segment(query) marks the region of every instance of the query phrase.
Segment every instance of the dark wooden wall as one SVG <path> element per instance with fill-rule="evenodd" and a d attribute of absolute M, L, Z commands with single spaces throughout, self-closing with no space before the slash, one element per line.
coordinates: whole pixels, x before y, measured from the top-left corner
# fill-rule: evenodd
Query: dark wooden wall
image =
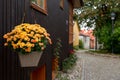
<path fill-rule="evenodd" d="M 18 56 L 16 53 L 12 52 L 12 50 L 7 47 L 4 47 L 4 41 L 5 41 L 2 36 L 6 33 L 10 31 L 14 28 L 14 26 L 19 24 L 22 23 L 22 19 L 25 12 L 26 15 L 24 21 L 25 22 L 34 23 L 36 19 L 36 21 L 37 23 L 45 27 L 51 35 L 51 40 L 52 38 L 53 43 L 55 43 L 57 38 L 61 38 L 63 47 L 62 48 L 61 58 L 60 61 L 62 61 L 66 56 L 67 58 L 68 52 L 68 27 L 69 11 L 68 0 L 63 0 L 65 1 L 64 5 L 64 9 L 61 9 L 59 4 L 60 2 L 60 0 L 47 0 L 47 5 L 48 15 L 42 14 L 44 13 L 39 12 L 31 7 L 30 4 L 30 0 L 0 0 L 0 80 L 30 80 L 30 74 L 32 70 L 36 69 L 35 67 L 33 68 L 21 68 L 20 65 L 19 61 Z M 41 64 L 46 64 L 47 68 L 46 69 L 46 80 L 51 80 L 51 60 L 52 50 L 53 50 L 51 46 L 49 44 L 48 46 L 44 52 L 44 53 L 40 61 L 39 66 L 43 65 Z"/>

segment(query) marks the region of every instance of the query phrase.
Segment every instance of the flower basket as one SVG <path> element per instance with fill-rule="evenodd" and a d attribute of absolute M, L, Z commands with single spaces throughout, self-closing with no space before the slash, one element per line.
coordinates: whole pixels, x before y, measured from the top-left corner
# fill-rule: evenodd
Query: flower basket
<path fill-rule="evenodd" d="M 20 54 L 21 54 L 19 57 L 20 59 L 21 57 L 22 54 L 23 58 L 23 62 L 25 62 L 25 60 L 28 62 L 24 63 L 24 67 L 26 63 L 27 66 L 34 63 L 35 58 L 38 58 L 36 57 L 40 58 L 40 56 L 36 56 L 37 53 L 35 51 L 41 52 L 45 49 L 47 44 L 49 43 L 50 44 L 52 43 L 50 38 L 50 34 L 48 33 L 47 33 L 46 29 L 42 27 L 38 24 L 34 24 L 25 23 L 15 26 L 15 28 L 10 32 L 4 35 L 3 38 L 7 39 L 6 40 L 5 44 L 3 45 L 7 46 L 11 48 L 16 52 Z M 31 58 L 27 60 L 28 57 L 32 57 L 33 58 Z M 35 54 L 35 57 L 33 57 L 31 56 L 33 55 Z M 38 54 L 41 55 L 41 53 Z M 29 64 L 27 63 L 30 62 Z M 21 66 L 23 66 L 22 64 Z"/>
<path fill-rule="evenodd" d="M 38 66 L 38 64 L 43 52 L 39 52 L 35 51 L 36 52 L 31 52 L 31 53 L 26 55 L 22 54 L 19 54 L 19 58 L 21 66 L 22 67 L 34 67 Z"/>

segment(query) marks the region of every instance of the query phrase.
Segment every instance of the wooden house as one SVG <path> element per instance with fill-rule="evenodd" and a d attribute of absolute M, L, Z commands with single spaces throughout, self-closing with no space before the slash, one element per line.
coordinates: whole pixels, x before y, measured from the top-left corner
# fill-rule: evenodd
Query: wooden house
<path fill-rule="evenodd" d="M 4 44 L 5 40 L 3 39 L 3 35 L 6 33 L 11 31 L 14 27 L 15 26 L 24 22 L 27 23 L 35 23 L 39 24 L 45 28 L 47 29 L 51 36 L 52 42 L 55 43 L 57 38 L 60 38 L 62 42 L 62 51 L 60 55 L 60 62 L 68 56 L 69 48 L 70 48 L 69 45 L 71 45 L 73 43 L 72 34 L 73 23 L 72 19 L 73 13 L 73 8 L 78 7 L 80 7 L 82 4 L 82 0 L 0 0 L 0 80 L 52 80 L 52 68 L 51 70 L 52 63 L 51 65 L 53 48 L 51 45 L 48 45 L 46 49 L 45 49 L 37 67 L 21 67 L 20 64 L 19 59 L 17 54 L 12 51 L 9 47 L 5 47 Z"/>

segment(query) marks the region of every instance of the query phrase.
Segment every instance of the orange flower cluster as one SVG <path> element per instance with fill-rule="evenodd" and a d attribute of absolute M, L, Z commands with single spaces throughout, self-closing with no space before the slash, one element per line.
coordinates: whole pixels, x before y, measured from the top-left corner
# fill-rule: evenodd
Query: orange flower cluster
<path fill-rule="evenodd" d="M 50 34 L 48 33 L 47 33 L 46 29 L 42 27 L 38 24 L 32 24 L 25 23 L 15 26 L 15 28 L 10 32 L 4 35 L 3 38 L 7 39 L 6 40 L 5 44 L 3 45 L 7 46 L 11 46 L 15 51 L 19 52 L 24 53 L 24 54 L 29 53 L 33 51 L 40 51 L 44 50 L 45 46 L 46 48 L 47 43 L 53 44 L 52 43 L 50 38 Z"/>

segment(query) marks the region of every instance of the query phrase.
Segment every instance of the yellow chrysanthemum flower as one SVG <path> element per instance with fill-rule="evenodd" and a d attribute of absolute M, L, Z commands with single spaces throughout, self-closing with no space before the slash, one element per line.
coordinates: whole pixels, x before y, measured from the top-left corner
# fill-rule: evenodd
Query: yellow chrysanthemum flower
<path fill-rule="evenodd" d="M 8 46 L 8 43 L 4 43 L 4 46 Z"/>
<path fill-rule="evenodd" d="M 42 50 L 44 50 L 44 47 L 41 47 Z"/>
<path fill-rule="evenodd" d="M 32 47 L 34 45 L 29 42 L 27 42 L 26 45 L 28 47 Z"/>
<path fill-rule="evenodd" d="M 2 37 L 4 38 L 8 38 L 8 35 L 6 34 Z"/>
<path fill-rule="evenodd" d="M 25 53 L 28 53 L 32 51 L 30 50 L 37 50 L 38 48 L 42 50 L 40 51 L 44 50 L 45 47 L 44 40 L 42 40 L 43 37 L 46 39 L 45 42 L 47 39 L 50 44 L 52 43 L 50 38 L 49 35 L 50 37 L 49 33 L 47 33 L 46 29 L 42 27 L 38 24 L 34 24 L 25 23 L 15 26 L 15 28 L 10 32 L 4 35 L 3 38 L 5 38 L 7 40 L 4 45 L 6 46 L 10 46 L 8 45 L 12 46 L 13 49 L 17 51 L 21 51 Z"/>
<path fill-rule="evenodd" d="M 27 35 L 24 39 L 26 41 L 30 41 L 30 39 Z"/>
<path fill-rule="evenodd" d="M 27 52 L 31 52 L 31 48 L 29 47 L 24 50 Z"/>
<path fill-rule="evenodd" d="M 45 45 L 43 43 L 39 43 L 40 47 L 41 46 Z"/>
<path fill-rule="evenodd" d="M 13 49 L 17 49 L 19 47 L 15 44 L 12 44 L 13 48 Z"/>
<path fill-rule="evenodd" d="M 25 47 L 25 43 L 23 42 L 22 41 L 19 45 L 21 49 L 22 48 Z"/>

